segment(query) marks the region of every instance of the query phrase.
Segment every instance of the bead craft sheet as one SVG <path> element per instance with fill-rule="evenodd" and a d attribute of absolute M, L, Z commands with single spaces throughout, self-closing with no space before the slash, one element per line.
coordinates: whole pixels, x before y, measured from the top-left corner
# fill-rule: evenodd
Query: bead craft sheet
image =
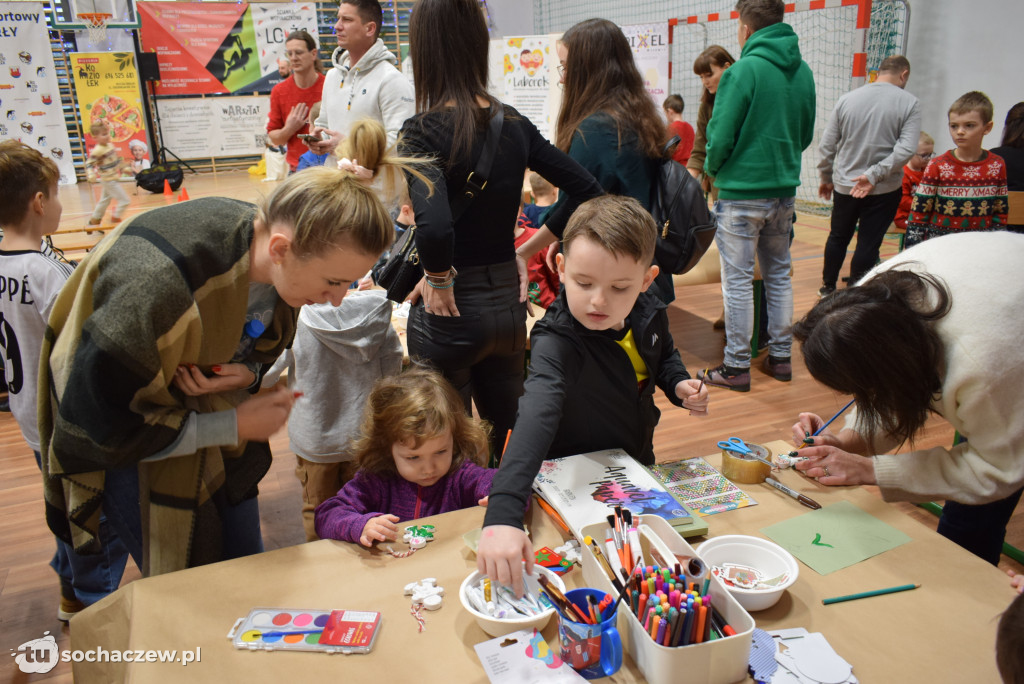
<path fill-rule="evenodd" d="M 755 505 L 757 501 L 735 485 L 702 458 L 696 457 L 688 459 L 651 466 L 650 470 L 666 487 L 675 496 L 688 506 L 690 510 L 701 516 L 705 516 Z"/>

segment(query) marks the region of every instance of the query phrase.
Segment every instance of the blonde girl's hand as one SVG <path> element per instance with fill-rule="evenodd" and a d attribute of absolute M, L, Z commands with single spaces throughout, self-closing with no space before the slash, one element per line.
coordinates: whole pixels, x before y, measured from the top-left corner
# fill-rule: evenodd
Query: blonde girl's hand
<path fill-rule="evenodd" d="M 180 365 L 176 369 L 172 384 L 188 396 L 196 396 L 248 388 L 256 381 L 256 375 L 249 367 L 241 363 L 230 363 L 211 366 L 214 376 L 207 377 L 195 364 Z"/>
<path fill-rule="evenodd" d="M 265 441 L 285 425 L 295 400 L 300 395 L 287 387 L 283 386 L 274 390 L 256 396 L 241 403 L 236 409 L 237 430 L 239 441 Z"/>
<path fill-rule="evenodd" d="M 363 546 L 370 547 L 377 541 L 395 541 L 397 538 L 398 528 L 396 523 L 399 522 L 399 517 L 392 514 L 386 514 L 370 518 L 365 524 L 359 540 Z"/>

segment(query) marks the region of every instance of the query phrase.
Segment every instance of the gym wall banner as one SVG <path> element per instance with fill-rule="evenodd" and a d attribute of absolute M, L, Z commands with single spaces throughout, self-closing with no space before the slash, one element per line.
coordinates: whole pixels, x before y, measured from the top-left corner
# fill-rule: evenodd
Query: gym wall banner
<path fill-rule="evenodd" d="M 76 95 L 82 117 L 82 127 L 87 149 L 91 150 L 96 143 L 90 131 L 92 124 L 98 121 L 107 121 L 110 131 L 112 144 L 118 148 L 125 163 L 122 172 L 123 177 L 132 179 L 133 146 L 146 152 L 138 162 L 148 161 L 147 135 L 134 52 L 101 52 L 97 53 L 73 53 L 69 55 Z"/>
<path fill-rule="evenodd" d="M 43 4 L 34 2 L 0 2 L 0 80 L 0 140 L 18 140 L 36 149 L 57 164 L 60 173 L 59 184 L 75 184 L 76 178 L 48 34 L 47 21 L 43 11 Z"/>
<path fill-rule="evenodd" d="M 667 23 L 621 26 L 622 30 L 631 46 L 637 68 L 644 80 L 647 91 L 657 108 L 658 113 L 662 111 L 662 105 L 669 92 L 669 52 L 668 27 Z"/>
<path fill-rule="evenodd" d="M 315 40 L 318 35 L 315 3 L 149 2 L 139 1 L 138 6 L 141 23 L 140 37 L 144 51 L 157 53 L 161 77 L 155 91 L 158 96 L 174 96 L 198 94 L 240 94 L 267 92 L 281 80 L 277 70 L 277 59 L 284 56 L 285 38 L 291 31 L 306 30 Z"/>

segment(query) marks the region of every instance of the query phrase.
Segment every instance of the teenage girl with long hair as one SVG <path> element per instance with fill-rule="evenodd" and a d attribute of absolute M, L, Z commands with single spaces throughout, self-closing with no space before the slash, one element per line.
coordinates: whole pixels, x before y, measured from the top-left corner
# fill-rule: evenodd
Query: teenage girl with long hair
<path fill-rule="evenodd" d="M 663 157 L 667 131 L 654 103 L 646 91 L 643 78 L 636 66 L 628 40 L 617 25 L 607 20 L 594 18 L 578 23 L 566 31 L 556 46 L 563 89 L 562 105 L 557 120 L 556 145 L 593 174 L 606 192 L 633 197 L 649 210 L 657 162 Z M 655 281 L 653 291 L 665 302 L 674 300 L 671 272 L 664 268 Z M 552 249 L 548 259 L 554 259 Z"/>

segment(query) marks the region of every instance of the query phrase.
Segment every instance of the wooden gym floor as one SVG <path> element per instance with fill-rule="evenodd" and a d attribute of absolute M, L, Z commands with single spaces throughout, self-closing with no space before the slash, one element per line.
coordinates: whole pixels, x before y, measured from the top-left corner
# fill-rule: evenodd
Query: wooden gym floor
<path fill-rule="evenodd" d="M 55 545 L 43 519 L 42 487 L 34 459 L 9 413 L 0 413 L 0 630 L 4 649 L 14 650 L 22 643 L 48 633 L 55 635 L 61 648 L 68 648 L 68 628 L 56 620 L 59 590 L 56 576 L 48 566 Z M 828 417 L 847 401 L 812 380 L 795 354 L 793 382 L 781 384 L 761 372 L 755 358 L 751 392 L 742 394 L 712 387 L 711 416 L 697 419 L 659 399 L 663 415 L 655 437 L 655 449 L 660 462 L 713 453 L 715 441 L 734 434 L 755 443 L 790 438 L 790 428 L 800 411 L 813 411 Z M 724 332 L 712 330 L 712 322 L 721 314 L 721 292 L 718 283 L 680 288 L 669 312 L 673 335 L 690 372 L 721 363 Z M 293 474 L 294 462 L 285 430 L 271 439 L 275 462 L 260 487 L 261 520 L 265 545 L 270 550 L 305 541 L 300 518 L 300 487 Z M 828 232 L 827 218 L 799 214 L 793 246 L 795 315 L 799 317 L 814 304 L 820 281 L 823 248 Z M 69 257 L 81 259 L 85 248 L 95 243 L 102 235 L 82 232 L 99 194 L 99 188 L 82 183 L 59 191 L 64 207 L 60 233 L 54 236 L 55 245 L 66 249 Z M 186 173 L 183 188 L 190 198 L 219 195 L 255 201 L 275 186 L 240 170 L 207 174 Z M 126 185 L 132 202 L 126 216 L 179 200 L 181 189 L 171 197 L 142 191 L 137 195 Z M 934 417 L 917 445 L 924 447 L 952 443 L 952 429 L 942 420 Z M 1011 522 L 1006 541 L 1024 548 L 1024 507 L 1019 507 Z M 11 659 L 0 660 L 0 680 L 27 682 L 29 676 L 19 672 Z M 60 663 L 55 670 L 32 681 L 71 682 L 70 664 Z M 902 510 L 934 529 L 937 519 L 910 504 L 897 504 Z M 888 239 L 883 246 L 883 259 L 896 253 L 896 239 Z M 1024 573 L 1024 567 L 1004 557 L 1000 567 Z M 123 583 L 138 579 L 139 572 L 130 561 Z M 1006 602 L 1014 597 L 1007 581 Z"/>

